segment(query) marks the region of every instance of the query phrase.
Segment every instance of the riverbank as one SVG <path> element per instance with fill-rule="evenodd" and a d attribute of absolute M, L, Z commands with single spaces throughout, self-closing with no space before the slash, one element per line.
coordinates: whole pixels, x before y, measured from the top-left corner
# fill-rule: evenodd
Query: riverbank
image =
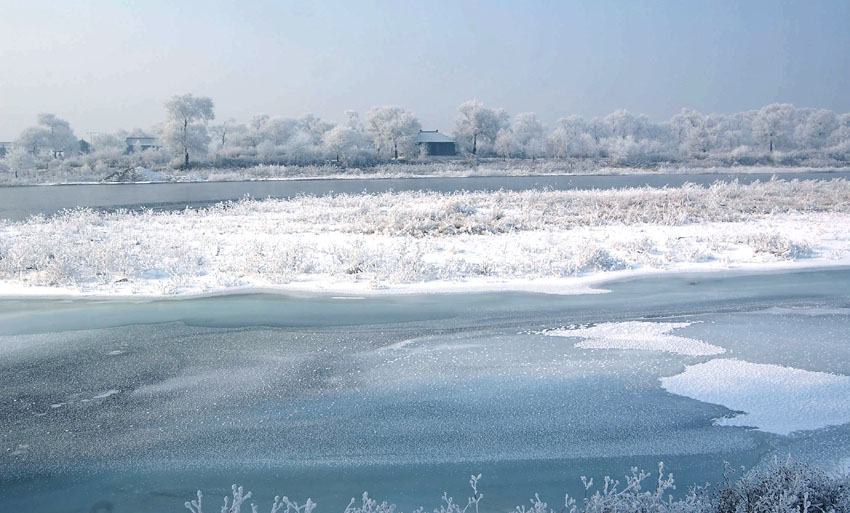
<path fill-rule="evenodd" d="M 163 167 L 151 169 L 140 166 L 123 169 L 105 176 L 91 172 L 75 174 L 44 171 L 39 176 L 18 178 L 6 177 L 0 180 L 0 187 L 22 186 L 116 184 L 249 182 L 260 181 L 399 179 L 426 178 L 468 178 L 593 176 L 678 175 L 723 175 L 833 173 L 850 173 L 850 166 L 842 165 L 806 166 L 773 164 L 751 165 L 717 165 L 692 163 L 686 164 L 665 163 L 653 166 L 615 166 L 607 164 L 555 160 L 523 161 L 494 159 L 480 162 L 453 160 L 424 163 L 385 164 L 368 167 L 342 167 L 335 165 L 288 166 L 284 165 L 259 165 L 241 168 L 200 167 L 186 171 Z"/>
<path fill-rule="evenodd" d="M 103 212 L 81 209 L 52 216 L 0 222 L 0 294 L 7 297 L 34 296 L 158 297 L 211 295 L 239 291 L 269 291 L 354 294 L 465 292 L 510 290 L 552 293 L 589 293 L 607 279 L 668 272 L 793 269 L 850 265 L 850 182 L 840 179 L 831 181 L 775 181 L 745 185 L 732 183 L 659 189 L 646 188 L 580 191 L 466 192 L 455 193 L 409 192 L 298 197 L 293 199 L 227 202 L 196 210 Z"/>

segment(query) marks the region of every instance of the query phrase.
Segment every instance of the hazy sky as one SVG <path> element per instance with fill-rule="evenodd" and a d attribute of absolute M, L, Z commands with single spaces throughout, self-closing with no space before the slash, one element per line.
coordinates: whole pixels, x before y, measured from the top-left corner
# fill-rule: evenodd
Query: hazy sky
<path fill-rule="evenodd" d="M 0 140 L 12 140 L 42 112 L 51 112 L 69 120 L 78 135 L 121 128 L 148 127 L 164 119 L 163 101 L 172 95 L 186 92 L 213 97 L 217 119 L 247 119 L 258 112 L 295 118 L 309 112 L 338 122 L 347 108 L 364 112 L 374 105 L 397 104 L 415 111 L 425 127 L 451 132 L 457 104 L 472 98 L 512 112 L 535 111 L 547 124 L 564 115 L 601 116 L 622 107 L 662 121 L 686 106 L 705 112 L 733 113 L 777 101 L 850 112 L 850 0 L 788 2 L 780 0 L 702 1 L 451 1 L 427 0 L 286 2 L 282 1 L 217 2 L 212 0 L 81 1 L 0 0 Z"/>

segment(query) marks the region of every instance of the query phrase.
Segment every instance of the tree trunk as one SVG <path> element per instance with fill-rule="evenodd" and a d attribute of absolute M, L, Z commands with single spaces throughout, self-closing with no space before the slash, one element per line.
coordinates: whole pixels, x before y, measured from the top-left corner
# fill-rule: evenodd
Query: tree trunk
<path fill-rule="evenodd" d="M 473 145 L 472 154 L 475 155 L 477 154 L 477 135 L 474 134 L 473 137 Z"/>
<path fill-rule="evenodd" d="M 184 166 L 187 170 L 189 167 L 189 155 L 188 148 L 184 145 L 188 138 L 188 118 L 184 118 L 183 130 L 184 148 Z"/>

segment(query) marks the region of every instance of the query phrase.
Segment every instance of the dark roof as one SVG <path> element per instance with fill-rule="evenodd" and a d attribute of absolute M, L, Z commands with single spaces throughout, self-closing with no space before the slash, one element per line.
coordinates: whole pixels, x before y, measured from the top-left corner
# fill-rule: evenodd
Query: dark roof
<path fill-rule="evenodd" d="M 419 143 L 454 143 L 454 140 L 438 132 L 438 130 L 428 131 L 424 130 L 420 130 L 416 142 Z"/>

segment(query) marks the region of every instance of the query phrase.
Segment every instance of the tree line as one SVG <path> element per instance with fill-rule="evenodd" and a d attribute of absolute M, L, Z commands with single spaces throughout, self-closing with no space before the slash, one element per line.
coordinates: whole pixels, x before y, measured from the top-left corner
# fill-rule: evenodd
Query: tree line
<path fill-rule="evenodd" d="M 37 174 L 40 169 L 59 169 L 72 173 L 76 167 L 89 174 L 130 166 L 189 168 L 193 166 L 242 167 L 263 164 L 290 165 L 336 164 L 343 167 L 366 166 L 393 161 L 409 161 L 427 158 L 425 146 L 416 144 L 421 125 L 415 114 L 399 106 L 379 106 L 368 111 L 363 119 L 356 111 L 346 111 L 343 122 L 335 124 L 310 114 L 296 119 L 260 114 L 243 123 L 231 119 L 215 122 L 213 99 L 188 94 L 175 96 L 165 102 L 165 122 L 149 129 L 92 135 L 87 141 L 78 139 L 68 121 L 51 114 L 39 114 L 36 126 L 25 129 L 8 149 L 4 147 L 0 168 L 19 178 Z M 595 159 L 608 165 L 645 166 L 667 163 L 704 161 L 720 164 L 785 164 L 832 165 L 850 161 L 850 113 L 838 114 L 826 109 L 796 108 L 789 104 L 771 104 L 758 109 L 728 115 L 700 113 L 686 108 L 665 122 L 651 122 L 647 116 L 620 109 L 602 118 L 563 117 L 547 128 L 531 111 L 510 116 L 504 109 L 489 107 L 474 99 L 458 106 L 453 134 L 459 156 L 479 158 L 529 159 Z M 147 136 L 153 143 L 142 146 L 127 143 Z"/>

